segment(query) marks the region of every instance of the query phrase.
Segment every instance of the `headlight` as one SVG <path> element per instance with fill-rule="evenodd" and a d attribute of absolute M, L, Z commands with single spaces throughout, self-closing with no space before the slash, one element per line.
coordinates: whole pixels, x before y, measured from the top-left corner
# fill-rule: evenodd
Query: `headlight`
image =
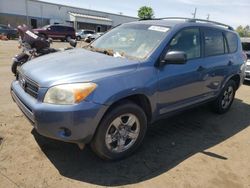
<path fill-rule="evenodd" d="M 67 84 L 59 85 L 49 88 L 49 89 L 46 94 L 43 102 L 46 103 L 64 105 L 69 105 L 78 103 L 85 99 L 86 97 L 94 91 L 97 86 L 95 83 L 78 83 L 74 84 Z"/>

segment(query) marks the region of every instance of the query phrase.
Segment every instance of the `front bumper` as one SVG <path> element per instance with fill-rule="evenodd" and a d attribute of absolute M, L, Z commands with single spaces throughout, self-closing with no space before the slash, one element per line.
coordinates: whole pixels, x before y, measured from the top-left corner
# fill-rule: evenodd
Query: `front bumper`
<path fill-rule="evenodd" d="M 106 110 L 107 106 L 85 101 L 75 105 L 55 105 L 43 103 L 26 93 L 20 85 L 18 81 L 14 81 L 11 86 L 11 94 L 14 100 L 25 115 L 32 123 L 39 134 L 51 138 L 63 141 L 77 143 L 86 143 L 90 142 L 100 121 Z"/>
<path fill-rule="evenodd" d="M 250 81 L 250 60 L 248 60 L 246 64 L 245 73 L 245 78 L 243 79 Z"/>
<path fill-rule="evenodd" d="M 248 81 L 250 81 L 250 71 L 245 71 L 245 78 L 244 79 Z"/>

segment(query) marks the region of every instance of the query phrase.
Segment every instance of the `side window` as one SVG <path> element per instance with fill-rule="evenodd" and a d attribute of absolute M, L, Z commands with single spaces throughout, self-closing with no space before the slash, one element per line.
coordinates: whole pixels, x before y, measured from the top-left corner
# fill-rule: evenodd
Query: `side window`
<path fill-rule="evenodd" d="M 66 27 L 58 26 L 57 29 L 58 32 L 65 32 L 67 28 Z"/>
<path fill-rule="evenodd" d="M 236 52 L 238 47 L 238 38 L 236 34 L 230 32 L 226 32 L 225 34 L 228 44 L 229 48 L 229 52 L 232 53 Z"/>
<path fill-rule="evenodd" d="M 200 32 L 198 28 L 193 28 L 191 29 L 186 29 L 179 32 L 171 41 L 168 52 L 169 51 L 182 51 L 186 53 L 187 55 L 187 59 L 190 59 L 199 58 L 201 54 L 200 36 Z"/>
<path fill-rule="evenodd" d="M 220 55 L 225 53 L 224 44 L 224 39 L 223 35 L 221 31 L 213 30 L 205 30 L 204 34 L 205 52 L 205 56 L 213 56 Z"/>
<path fill-rule="evenodd" d="M 93 34 L 95 32 L 91 31 L 86 31 L 86 34 Z"/>
<path fill-rule="evenodd" d="M 73 28 L 69 27 L 65 27 L 65 31 L 70 32 L 74 31 L 73 30 Z"/>

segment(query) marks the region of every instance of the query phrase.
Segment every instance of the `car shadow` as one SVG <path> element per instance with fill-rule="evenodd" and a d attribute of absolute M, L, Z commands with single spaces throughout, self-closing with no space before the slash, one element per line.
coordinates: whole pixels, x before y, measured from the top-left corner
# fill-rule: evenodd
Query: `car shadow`
<path fill-rule="evenodd" d="M 159 121 L 150 126 L 143 144 L 133 155 L 120 161 L 110 162 L 104 161 L 95 156 L 88 147 L 81 151 L 76 145 L 52 140 L 38 135 L 34 129 L 32 132 L 41 149 L 52 163 L 58 170 L 61 175 L 72 179 L 97 185 L 110 186 L 117 186 L 126 185 L 139 182 L 150 179 L 168 171 L 193 155 L 199 152 L 210 157 L 216 158 L 218 160 L 227 160 L 229 156 L 222 156 L 218 153 L 209 152 L 205 150 L 220 143 L 236 134 L 249 126 L 250 122 L 250 105 L 247 104 L 240 100 L 236 99 L 231 109 L 227 114 L 221 115 L 217 115 L 209 111 L 208 105 L 184 112 L 173 117 Z"/>

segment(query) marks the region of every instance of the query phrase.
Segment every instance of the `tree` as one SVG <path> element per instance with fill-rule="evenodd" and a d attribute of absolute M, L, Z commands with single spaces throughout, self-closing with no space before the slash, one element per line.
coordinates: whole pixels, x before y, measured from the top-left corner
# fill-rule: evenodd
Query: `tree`
<path fill-rule="evenodd" d="M 139 18 L 144 20 L 151 19 L 153 18 L 154 14 L 154 12 L 152 8 L 150 7 L 145 6 L 141 7 L 138 11 L 138 16 Z"/>
<path fill-rule="evenodd" d="M 245 33 L 245 37 L 250 37 L 250 26 L 248 24 L 244 29 Z"/>
<path fill-rule="evenodd" d="M 236 31 L 239 33 L 240 37 L 250 37 L 250 26 L 246 25 L 248 26 L 244 27 L 240 25 L 240 26 L 237 27 Z"/>
<path fill-rule="evenodd" d="M 240 26 L 242 25 L 238 26 L 236 30 L 240 36 L 241 37 L 245 36 L 244 35 L 244 30 L 242 26 Z"/>

